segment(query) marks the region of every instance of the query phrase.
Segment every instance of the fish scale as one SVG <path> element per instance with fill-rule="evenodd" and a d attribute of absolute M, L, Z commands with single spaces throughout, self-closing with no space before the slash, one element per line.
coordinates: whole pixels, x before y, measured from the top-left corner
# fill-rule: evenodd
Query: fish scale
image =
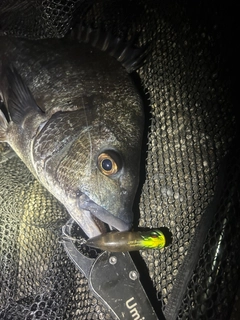
<path fill-rule="evenodd" d="M 198 2 L 185 1 L 94 0 L 88 9 L 91 1 L 28 1 L 8 0 L 0 3 L 1 35 L 25 36 L 34 39 L 66 36 L 72 21 L 79 20 L 84 25 L 100 28 L 120 37 L 130 38 L 138 33 L 136 44 L 148 43 L 150 51 L 145 63 L 138 71 L 149 107 L 151 121 L 147 122 L 148 131 L 146 161 L 146 168 L 141 175 L 141 192 L 135 206 L 136 211 L 140 211 L 136 219 L 141 227 L 156 228 L 167 226 L 173 233 L 173 245 L 158 251 L 149 250 L 140 252 L 145 264 L 141 270 L 141 278 L 145 280 L 154 301 L 155 290 L 150 288 L 153 282 L 158 298 L 157 307 L 163 309 L 166 319 L 229 319 L 232 310 L 238 320 L 239 311 L 234 311 L 233 304 L 239 280 L 239 194 L 239 154 L 228 158 L 230 177 L 223 187 L 223 192 L 210 229 L 195 240 L 205 239 L 202 251 L 197 257 L 189 257 L 188 252 L 198 225 L 213 196 L 222 160 L 229 152 L 237 124 L 232 114 L 233 96 L 238 111 L 238 83 L 236 49 L 238 18 L 234 1 L 224 2 L 202 0 Z M 29 264 L 37 267 L 39 261 L 45 260 L 49 272 L 41 275 L 47 285 L 40 284 L 38 289 L 43 295 L 33 292 L 30 298 L 16 302 L 7 298 L 15 292 L 7 270 L 2 286 L 5 299 L 9 306 L 1 310 L 0 317 L 10 319 L 17 315 L 19 319 L 39 317 L 39 313 L 48 314 L 58 319 L 112 319 L 107 310 L 90 294 L 86 279 L 72 268 L 68 258 L 58 249 L 51 264 L 35 240 L 35 231 L 28 235 L 36 249 L 29 257 Z M 2 243 L 2 248 L 10 251 L 17 242 L 13 236 L 13 228 L 18 229 L 14 222 L 19 206 L 15 205 L 21 197 L 21 191 L 28 195 L 28 186 L 24 184 L 17 190 L 18 175 L 23 177 L 24 166 L 17 166 L 16 157 L 8 160 L 6 169 L 1 168 L 1 189 L 5 205 L 0 207 L 3 229 L 12 230 Z M 54 218 L 54 207 L 49 206 L 45 216 Z M 181 280 L 186 271 L 193 273 L 190 280 Z M 47 245 L 54 249 L 55 242 L 46 239 L 43 248 Z M 8 264 L 13 271 L 21 261 L 16 255 L 16 265 Z M 26 65 L 25 76 L 31 77 L 30 67 Z M 30 285 L 20 281 L 19 285 L 30 286 L 34 279 L 29 276 Z M 41 69 L 38 64 L 35 74 L 40 77 Z M 229 83 L 232 71 L 236 76 Z M 5 217 L 6 207 L 11 214 Z M 239 142 L 232 146 L 237 150 Z M 64 97 L 66 107 L 69 100 Z M 47 87 L 43 97 L 48 95 Z M 42 73 L 42 83 L 46 82 Z M 189 262 L 181 268 L 185 260 Z M 22 279 L 25 270 L 21 271 Z M 41 309 L 43 302 L 46 308 Z M 42 192 L 36 189 L 34 193 Z M 37 200 L 30 198 L 29 202 Z"/>
<path fill-rule="evenodd" d="M 138 182 L 138 177 L 144 117 L 142 103 L 138 92 L 135 88 L 127 72 L 119 62 L 87 44 L 79 44 L 72 40 L 40 40 L 36 42 L 20 39 L 1 38 L 0 42 L 5 42 L 0 54 L 7 55 L 7 59 L 3 62 L 0 89 L 10 116 L 10 121 L 7 129 L 3 114 L 1 114 L 1 131 L 5 130 L 6 135 L 2 134 L 2 141 L 7 141 L 25 163 L 39 181 L 66 207 L 70 214 L 80 225 L 89 237 L 99 234 L 99 224 L 92 217 L 92 213 L 84 201 L 84 210 L 76 196 L 79 192 L 87 195 L 89 202 L 94 202 L 99 209 L 93 214 L 109 226 L 125 230 L 130 228 L 133 220 L 132 205 Z M 116 175 L 108 176 L 98 166 L 98 156 L 103 152 L 108 154 L 113 149 L 121 164 Z M 42 68 L 39 82 L 36 67 L 40 64 Z M 28 77 L 26 70 L 29 64 L 32 76 Z M 16 48 L 22 52 L 22 56 L 16 55 Z"/>

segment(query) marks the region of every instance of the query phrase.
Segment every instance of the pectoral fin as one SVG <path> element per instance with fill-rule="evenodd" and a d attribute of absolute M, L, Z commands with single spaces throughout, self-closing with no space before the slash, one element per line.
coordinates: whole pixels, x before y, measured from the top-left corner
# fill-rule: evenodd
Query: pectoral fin
<path fill-rule="evenodd" d="M 29 113 L 33 111 L 43 114 L 43 112 L 38 106 L 36 102 L 29 89 L 18 72 L 12 65 L 9 65 L 4 68 L 3 73 L 3 81 L 0 90 L 3 97 L 4 102 L 7 108 L 10 115 L 12 121 L 17 124 L 21 124 Z"/>
<path fill-rule="evenodd" d="M 7 142 L 7 135 L 8 123 L 5 117 L 5 116 L 1 110 L 0 111 L 0 142 Z"/>

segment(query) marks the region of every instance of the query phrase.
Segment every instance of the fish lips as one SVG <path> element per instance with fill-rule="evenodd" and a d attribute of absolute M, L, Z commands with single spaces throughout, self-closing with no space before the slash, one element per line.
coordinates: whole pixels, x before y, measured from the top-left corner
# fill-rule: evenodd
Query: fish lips
<path fill-rule="evenodd" d="M 78 205 L 80 209 L 86 210 L 90 212 L 93 217 L 96 218 L 102 222 L 109 225 L 110 229 L 115 229 L 119 231 L 126 231 L 130 229 L 132 225 L 132 217 L 133 215 L 130 211 L 127 215 L 125 211 L 123 214 L 127 219 L 125 221 L 115 216 L 110 212 L 90 199 L 87 195 L 83 194 L 82 193 L 79 197 L 78 201 Z M 121 212 L 118 214 L 121 215 Z"/>

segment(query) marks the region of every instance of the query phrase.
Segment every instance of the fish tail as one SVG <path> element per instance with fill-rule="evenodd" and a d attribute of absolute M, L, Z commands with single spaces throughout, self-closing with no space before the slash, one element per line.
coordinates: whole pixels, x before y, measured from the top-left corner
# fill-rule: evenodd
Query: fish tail
<path fill-rule="evenodd" d="M 0 142 L 7 142 L 7 135 L 8 123 L 5 116 L 1 110 L 0 111 Z"/>

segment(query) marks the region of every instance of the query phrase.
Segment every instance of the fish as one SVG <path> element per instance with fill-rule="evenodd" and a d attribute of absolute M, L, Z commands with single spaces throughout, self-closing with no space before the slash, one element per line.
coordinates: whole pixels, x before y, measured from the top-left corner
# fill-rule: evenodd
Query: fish
<path fill-rule="evenodd" d="M 63 204 L 70 216 L 74 219 L 89 239 L 110 230 L 127 231 L 131 228 L 133 220 L 132 207 L 139 181 L 139 171 L 144 120 L 143 101 L 126 68 L 113 57 L 87 43 L 81 43 L 71 38 L 30 40 L 0 36 L 0 99 L 6 108 L 8 115 L 0 111 L 0 142 L 7 142 L 41 184 Z"/>
<path fill-rule="evenodd" d="M 117 231 L 110 232 L 88 239 L 84 244 L 88 246 L 106 251 L 113 252 L 119 252 L 134 251 L 150 249 L 163 249 L 166 245 L 166 238 L 164 234 L 161 230 L 157 229 L 153 229 L 146 231 L 133 231 L 115 232 Z"/>

